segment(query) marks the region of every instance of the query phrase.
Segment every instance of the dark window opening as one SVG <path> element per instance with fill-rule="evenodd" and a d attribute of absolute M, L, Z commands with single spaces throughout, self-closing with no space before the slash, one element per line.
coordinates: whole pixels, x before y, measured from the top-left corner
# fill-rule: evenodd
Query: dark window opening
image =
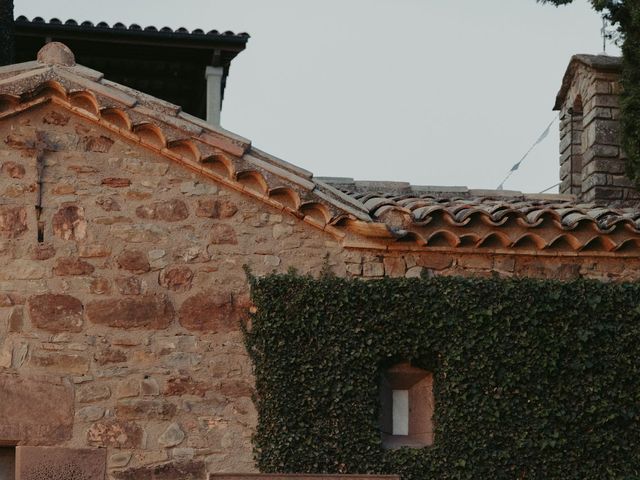
<path fill-rule="evenodd" d="M 0 480 L 15 480 L 15 447 L 0 446 Z"/>
<path fill-rule="evenodd" d="M 434 406 L 433 383 L 433 374 L 425 370 L 413 366 L 408 362 L 398 364 L 384 371 L 382 376 L 380 388 L 380 409 L 381 415 L 380 422 L 383 446 L 387 448 L 396 448 L 404 446 L 417 448 L 432 445 L 434 438 L 433 418 Z"/>

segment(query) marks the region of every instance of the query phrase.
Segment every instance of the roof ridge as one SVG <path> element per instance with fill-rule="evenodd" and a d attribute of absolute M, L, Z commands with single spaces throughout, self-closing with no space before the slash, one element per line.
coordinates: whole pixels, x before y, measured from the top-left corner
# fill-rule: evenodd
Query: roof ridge
<path fill-rule="evenodd" d="M 183 27 L 173 28 L 167 26 L 160 28 L 151 25 L 144 28 L 134 22 L 128 26 L 120 22 L 117 22 L 111 26 L 107 22 L 103 21 L 96 23 L 87 20 L 79 22 L 74 19 L 69 19 L 63 22 L 59 19 L 54 17 L 47 21 L 42 17 L 37 16 L 30 19 L 24 15 L 20 15 L 15 19 L 15 23 L 26 25 L 36 25 L 49 26 L 103 30 L 109 29 L 112 30 L 134 32 L 143 32 L 149 34 L 163 34 L 178 35 L 198 37 L 233 37 L 246 40 L 250 38 L 249 34 L 245 32 L 236 33 L 229 30 L 222 32 L 215 30 L 211 30 L 205 33 L 203 29 L 198 28 L 190 30 Z"/>

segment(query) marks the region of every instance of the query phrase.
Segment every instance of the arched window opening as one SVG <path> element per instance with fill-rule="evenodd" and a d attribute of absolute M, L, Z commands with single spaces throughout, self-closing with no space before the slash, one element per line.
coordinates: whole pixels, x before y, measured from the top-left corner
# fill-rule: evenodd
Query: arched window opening
<path fill-rule="evenodd" d="M 407 362 L 397 364 L 383 372 L 380 387 L 380 422 L 383 446 L 386 448 L 413 447 L 417 448 L 432 445 L 434 438 L 433 418 L 434 406 L 433 383 L 433 373 L 414 366 Z"/>

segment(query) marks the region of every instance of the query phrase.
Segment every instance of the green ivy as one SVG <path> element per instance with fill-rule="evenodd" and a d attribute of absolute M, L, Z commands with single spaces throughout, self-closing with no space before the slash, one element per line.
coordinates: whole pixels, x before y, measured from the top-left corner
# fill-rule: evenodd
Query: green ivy
<path fill-rule="evenodd" d="M 362 281 L 324 277 L 317 279 L 290 274 L 251 279 L 253 300 L 257 309 L 246 332 L 247 347 L 255 368 L 259 421 L 253 441 L 259 470 L 272 473 L 399 473 L 404 480 L 453 479 L 640 479 L 640 285 L 578 281 L 566 283 L 525 279 L 514 280 L 445 278 Z M 436 442 L 431 448 L 383 450 L 378 427 L 378 383 L 382 369 L 406 359 L 434 372 Z"/>

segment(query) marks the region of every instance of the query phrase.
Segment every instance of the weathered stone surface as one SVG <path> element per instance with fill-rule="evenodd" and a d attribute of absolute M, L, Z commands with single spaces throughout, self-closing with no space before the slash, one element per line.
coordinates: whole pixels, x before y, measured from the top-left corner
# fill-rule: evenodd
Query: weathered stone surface
<path fill-rule="evenodd" d="M 182 200 L 176 199 L 167 201 L 157 202 L 151 205 L 140 206 L 136 210 L 136 214 L 139 218 L 155 220 L 159 220 L 167 222 L 173 222 L 185 220 L 189 215 L 189 211 L 187 205 Z"/>
<path fill-rule="evenodd" d="M 70 119 L 69 115 L 54 110 L 49 112 L 43 117 L 42 122 L 45 124 L 60 126 L 66 126 Z"/>
<path fill-rule="evenodd" d="M 140 383 L 134 378 L 130 378 L 126 380 L 119 383 L 117 393 L 117 399 L 136 397 L 140 394 Z"/>
<path fill-rule="evenodd" d="M 191 287 L 192 280 L 194 275 L 192 270 L 186 266 L 174 266 L 169 268 L 168 268 L 161 271 L 159 277 L 159 284 L 168 289 L 177 292 L 187 292 Z"/>
<path fill-rule="evenodd" d="M 101 183 L 104 186 L 115 188 L 123 188 L 131 186 L 131 180 L 127 178 L 114 178 L 110 177 L 108 178 L 104 178 Z"/>
<path fill-rule="evenodd" d="M 121 363 L 127 361 L 127 356 L 125 352 L 121 350 L 113 348 L 108 347 L 96 353 L 95 358 L 97 365 L 103 366 L 109 364 Z"/>
<path fill-rule="evenodd" d="M 88 406 L 79 409 L 76 414 L 76 416 L 80 421 L 85 422 L 94 422 L 100 420 L 104 415 L 105 411 L 104 407 L 96 406 Z"/>
<path fill-rule="evenodd" d="M 178 479 L 183 480 L 200 480 L 204 479 L 206 474 L 205 463 L 199 460 L 183 463 L 168 463 L 160 465 L 139 467 L 113 472 L 113 476 L 115 480 L 174 480 Z"/>
<path fill-rule="evenodd" d="M 177 396 L 190 395 L 204 397 L 209 387 L 203 382 L 197 382 L 187 375 L 182 375 L 178 377 L 171 378 L 167 381 L 165 391 L 164 389 L 164 394 L 168 396 Z"/>
<path fill-rule="evenodd" d="M 96 204 L 102 209 L 107 212 L 116 211 L 120 211 L 121 208 L 117 200 L 111 197 L 98 197 L 96 200 Z"/>
<path fill-rule="evenodd" d="M 111 231 L 116 237 L 129 243 L 146 243 L 144 242 L 154 243 L 160 240 L 167 233 L 162 229 L 152 225 L 138 224 L 133 225 L 120 225 L 112 227 Z M 124 217 L 127 222 L 132 222 L 129 218 Z"/>
<path fill-rule="evenodd" d="M 65 375 L 72 374 L 78 375 L 87 373 L 89 369 L 89 362 L 85 357 L 80 355 L 57 352 L 39 352 L 31 353 L 29 365 L 35 368 L 43 369 Z"/>
<path fill-rule="evenodd" d="M 0 206 L 0 236 L 7 238 L 19 238 L 27 229 L 27 214 L 24 207 L 10 206 Z"/>
<path fill-rule="evenodd" d="M 55 256 L 56 251 L 53 245 L 45 243 L 39 243 L 32 246 L 31 249 L 31 259 L 36 260 L 46 260 L 51 258 Z"/>
<path fill-rule="evenodd" d="M 82 143 L 85 151 L 89 152 L 106 153 L 110 150 L 114 143 L 114 141 L 107 137 L 102 135 L 103 136 L 89 136 L 82 139 Z"/>
<path fill-rule="evenodd" d="M 228 200 L 208 199 L 202 199 L 198 201 L 198 206 L 196 212 L 196 216 L 200 217 L 216 219 L 219 218 L 231 218 L 237 213 L 238 209 L 234 203 Z"/>
<path fill-rule="evenodd" d="M 90 285 L 90 292 L 94 294 L 101 295 L 110 293 L 111 289 L 109 280 L 103 277 L 99 277 L 93 279 Z"/>
<path fill-rule="evenodd" d="M 177 406 L 165 400 L 155 399 L 137 399 L 135 400 L 126 400 L 118 404 L 116 408 L 116 414 L 118 418 L 129 420 L 142 419 L 152 419 L 167 420 L 173 418 L 177 410 Z"/>
<path fill-rule="evenodd" d="M 128 465 L 132 457 L 132 453 L 123 452 L 119 452 L 110 456 L 108 464 L 110 468 L 122 468 Z"/>
<path fill-rule="evenodd" d="M 123 420 L 110 419 L 97 422 L 92 425 L 87 432 L 87 443 L 92 446 L 101 447 L 107 447 L 125 449 L 129 449 L 140 448 L 143 440 L 144 431 L 137 423 Z"/>
<path fill-rule="evenodd" d="M 53 270 L 54 274 L 58 276 L 83 276 L 92 274 L 95 270 L 95 267 L 91 264 L 78 258 L 72 257 L 64 257 L 58 259 Z"/>
<path fill-rule="evenodd" d="M 144 273 L 150 271 L 150 265 L 146 254 L 138 250 L 127 250 L 118 256 L 117 261 L 119 267 L 134 273 Z"/>
<path fill-rule="evenodd" d="M 59 209 L 54 215 L 52 221 L 52 226 L 54 235 L 65 240 L 73 240 L 77 241 L 86 238 L 86 232 L 87 224 L 85 217 L 84 208 L 74 205 L 68 205 Z"/>
<path fill-rule="evenodd" d="M 111 390 L 107 385 L 103 385 L 92 383 L 90 384 L 84 385 L 77 390 L 77 401 L 81 403 L 91 403 L 110 398 L 111 394 Z"/>
<path fill-rule="evenodd" d="M 106 449 L 79 449 L 43 447 L 19 446 L 16 449 L 16 479 L 23 480 L 94 480 L 105 478 L 106 470 Z"/>
<path fill-rule="evenodd" d="M 213 332 L 226 332 L 236 329 L 241 315 L 241 311 L 234 303 L 231 295 L 212 291 L 205 291 L 190 297 L 184 301 L 179 311 L 179 320 L 181 325 L 189 330 Z"/>
<path fill-rule="evenodd" d="M 43 330 L 53 332 L 81 332 L 83 324 L 83 306 L 80 300 L 72 296 L 59 294 L 43 294 L 30 297 L 28 302 L 27 307 L 32 324 L 36 327 Z"/>
<path fill-rule="evenodd" d="M 223 224 L 216 224 L 211 227 L 210 238 L 210 242 L 217 245 L 224 244 L 229 244 L 233 245 L 237 244 L 237 237 L 234 228 L 229 225 Z"/>
<path fill-rule="evenodd" d="M 405 275 L 406 271 L 406 266 L 405 262 L 403 258 L 393 257 L 385 258 L 383 263 L 386 276 L 393 277 L 401 277 Z"/>
<path fill-rule="evenodd" d="M 141 391 L 142 395 L 149 396 L 158 396 L 160 393 L 160 388 L 158 382 L 153 378 L 146 378 L 141 381 L 140 387 L 141 385 Z"/>
<path fill-rule="evenodd" d="M 22 165 L 12 161 L 7 161 L 2 164 L 0 171 L 2 174 L 15 179 L 22 179 L 25 174 L 25 167 Z"/>
<path fill-rule="evenodd" d="M 175 311 L 171 303 L 165 295 L 152 295 L 138 298 L 128 298 L 101 300 L 90 302 L 86 307 L 87 318 L 90 322 L 117 328 L 139 328 L 162 329 L 167 328 L 175 316 Z"/>
<path fill-rule="evenodd" d="M 185 438 L 185 434 L 177 423 L 172 423 L 163 433 L 158 439 L 159 445 L 165 448 L 170 448 L 179 445 Z"/>
<path fill-rule="evenodd" d="M 101 244 L 88 244 L 86 245 L 81 245 L 78 253 L 79 257 L 84 258 L 99 258 L 108 257 L 111 253 L 111 249 L 109 246 Z"/>
<path fill-rule="evenodd" d="M 35 445 L 54 445 L 68 440 L 72 437 L 73 417 L 73 389 L 70 384 L 50 380 L 30 379 L 25 374 L 19 375 L 0 374 L 0 392 L 2 392 L 2 401 L 0 401 L 0 438 L 6 441 L 11 441 Z"/>
<path fill-rule="evenodd" d="M 253 389 L 247 382 L 240 380 L 227 380 L 222 382 L 218 390 L 225 398 L 251 397 L 253 393 Z"/>
<path fill-rule="evenodd" d="M 115 282 L 119 292 L 124 295 L 140 295 L 142 291 L 142 283 L 139 278 L 131 276 L 133 277 L 120 277 L 115 280 Z"/>
<path fill-rule="evenodd" d="M 278 223 L 273 226 L 273 238 L 277 240 L 288 237 L 293 234 L 293 226 L 284 224 Z"/>

